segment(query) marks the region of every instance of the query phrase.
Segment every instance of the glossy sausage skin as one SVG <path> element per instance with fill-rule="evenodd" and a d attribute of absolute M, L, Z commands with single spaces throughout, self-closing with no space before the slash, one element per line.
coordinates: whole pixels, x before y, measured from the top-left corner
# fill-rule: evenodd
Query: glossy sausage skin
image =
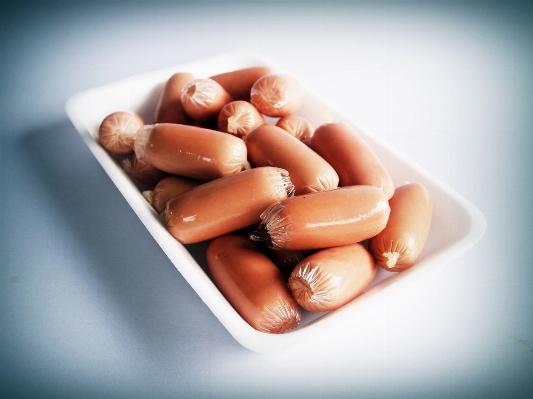
<path fill-rule="evenodd" d="M 148 163 L 156 168 L 173 174 L 206 181 L 234 174 L 249 168 L 246 147 L 242 140 L 229 134 L 194 126 L 175 124 L 157 124 L 155 125 L 147 125 L 138 131 L 135 140 L 135 152 L 140 161 Z"/>
<path fill-rule="evenodd" d="M 377 156 L 368 144 L 353 127 L 346 123 L 341 122 L 339 123 L 328 123 L 321 126 L 316 129 L 311 140 L 310 147 L 330 163 L 337 172 L 339 176 L 339 186 L 364 185 L 368 185 L 375 186 L 382 189 L 388 199 L 394 194 L 394 185 L 388 172 Z"/>
<path fill-rule="evenodd" d="M 260 112 L 250 103 L 246 101 L 232 101 L 224 106 L 219 113 L 217 123 L 219 131 L 229 133 L 241 138 L 246 137 L 250 131 L 266 122 Z"/>
<path fill-rule="evenodd" d="M 165 172 L 160 170 L 154 167 L 149 164 L 139 161 L 135 153 L 133 153 L 130 158 L 123 159 L 122 166 L 127 173 L 128 173 L 138 181 L 144 184 L 151 185 L 157 184 L 160 180 L 169 175 Z"/>
<path fill-rule="evenodd" d="M 159 214 L 165 210 L 167 202 L 171 199 L 182 193 L 203 183 L 202 181 L 179 176 L 168 176 L 158 182 L 152 191 L 150 196 L 151 198 L 150 202 L 154 208 Z"/>
<path fill-rule="evenodd" d="M 156 108 L 154 118 L 154 123 L 168 123 L 191 124 L 193 123 L 193 119 L 186 113 L 181 101 L 181 94 L 184 86 L 189 82 L 194 79 L 194 74 L 183 72 L 179 72 L 172 75 L 167 81 L 159 98 Z"/>
<path fill-rule="evenodd" d="M 110 114 L 105 117 L 100 125 L 98 134 L 100 144 L 108 151 L 114 154 L 121 155 L 130 154 L 133 150 L 136 131 L 143 126 L 144 122 L 141 116 L 134 112 L 126 111 L 118 111 Z"/>
<path fill-rule="evenodd" d="M 314 133 L 314 128 L 309 121 L 302 117 L 294 114 L 290 114 L 280 118 L 276 125 L 289 133 L 307 145 L 309 145 L 312 137 Z"/>
<path fill-rule="evenodd" d="M 295 78 L 289 75 L 273 72 L 258 79 L 254 84 L 251 90 L 250 102 L 263 114 L 272 117 L 280 117 L 294 113 L 303 105 L 304 96 L 304 92 L 303 88 Z"/>
<path fill-rule="evenodd" d="M 350 301 L 362 293 L 372 282 L 376 274 L 377 268 L 373 257 L 363 245 L 357 243 L 348 245 L 328 248 L 316 252 L 300 261 L 293 270 L 288 281 L 288 286 L 299 305 L 308 310 L 321 312 L 334 310 Z"/>
<path fill-rule="evenodd" d="M 389 220 L 385 229 L 369 241 L 369 248 L 379 266 L 387 270 L 397 272 L 405 270 L 413 265 L 419 257 L 426 243 L 431 225 L 433 204 L 431 196 L 424 186 L 418 183 L 411 183 L 397 188 L 389 202 L 391 210 Z"/>
<path fill-rule="evenodd" d="M 296 328 L 300 322 L 301 314 L 300 308 L 292 296 L 286 285 L 285 280 L 281 273 L 268 257 L 260 251 L 254 243 L 244 236 L 230 234 L 219 237 L 211 242 L 207 250 L 207 263 L 214 282 L 224 296 L 242 318 L 256 330 L 268 333 L 281 333 Z"/>
<path fill-rule="evenodd" d="M 390 210 L 387 199 L 381 190 L 371 186 L 352 186 L 289 198 L 272 205 L 261 216 L 261 223 L 256 231 L 251 235 L 252 240 L 263 241 L 270 247 L 291 250 L 300 250 L 317 249 L 356 243 L 377 235 L 386 225 Z"/>
<path fill-rule="evenodd" d="M 259 223 L 261 213 L 271 204 L 286 198 L 292 194 L 293 187 L 286 171 L 272 167 L 265 167 L 252 169 L 230 176 L 208 182 L 187 191 L 169 200 L 166 207 L 166 219 L 168 231 L 181 243 L 188 244 L 203 241 Z"/>
<path fill-rule="evenodd" d="M 197 122 L 204 124 L 209 124 L 216 123 L 218 115 L 223 106 L 234 100 L 224 88 L 212 79 L 194 79 L 187 83 L 182 90 L 181 99 L 182 104 L 187 114 Z"/>
<path fill-rule="evenodd" d="M 271 68 L 264 66 L 260 66 L 256 67 L 253 67 L 236 70 L 211 76 L 211 78 L 222 86 L 230 95 L 235 100 L 250 101 L 250 94 L 252 86 L 258 79 L 267 74 L 272 72 Z"/>
<path fill-rule="evenodd" d="M 249 160 L 252 166 L 276 166 L 287 170 L 295 187 L 295 194 L 300 195 L 308 193 L 335 189 L 338 185 L 338 176 L 334 169 L 322 158 L 302 142 L 279 127 L 272 125 L 262 125 L 255 129 L 246 136 L 246 144 Z"/>

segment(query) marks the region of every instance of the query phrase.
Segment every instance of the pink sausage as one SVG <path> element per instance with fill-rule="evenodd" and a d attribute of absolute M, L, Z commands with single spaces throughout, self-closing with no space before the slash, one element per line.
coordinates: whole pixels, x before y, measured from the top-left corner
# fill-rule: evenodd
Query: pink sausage
<path fill-rule="evenodd" d="M 300 195 L 313 192 L 336 189 L 338 182 L 338 176 L 332 166 L 302 142 L 279 127 L 272 125 L 262 125 L 255 129 L 246 136 L 246 144 L 249 160 L 252 166 L 276 166 L 287 170 L 295 187 L 295 194 Z"/>
<path fill-rule="evenodd" d="M 166 218 L 168 231 L 180 242 L 186 244 L 203 241 L 259 223 L 261 213 L 270 205 L 292 195 L 293 187 L 286 171 L 278 168 L 270 167 L 252 169 L 230 176 L 205 183 L 187 191 L 169 200 L 166 207 Z"/>
<path fill-rule="evenodd" d="M 168 176 L 157 183 L 153 190 L 148 190 L 142 193 L 149 201 L 156 211 L 160 214 L 165 210 L 167 202 L 181 193 L 197 186 L 203 183 L 202 181 L 179 176 Z"/>
<path fill-rule="evenodd" d="M 235 135 L 236 136 L 242 138 L 246 137 L 250 131 L 266 122 L 260 112 L 250 103 L 245 101 L 234 101 L 225 105 L 221 110 L 218 116 L 218 130 Z"/>
<path fill-rule="evenodd" d="M 310 147 L 330 163 L 339 175 L 339 186 L 364 185 L 370 185 L 382 189 L 388 199 L 394 194 L 394 185 L 388 172 L 377 156 L 368 144 L 353 127 L 345 123 L 329 123 L 321 126 L 316 129 L 310 143 Z"/>
<path fill-rule="evenodd" d="M 191 124 L 193 123 L 193 119 L 186 113 L 181 101 L 181 94 L 184 86 L 195 78 L 192 74 L 184 72 L 179 72 L 174 74 L 168 79 L 160 96 L 156 108 L 154 118 L 154 123 L 168 123 Z"/>
<path fill-rule="evenodd" d="M 219 237 L 211 242 L 207 250 L 207 263 L 214 282 L 224 296 L 242 318 L 256 330 L 268 333 L 282 333 L 297 327 L 301 318 L 301 310 L 288 289 L 282 274 L 267 256 L 260 251 L 255 244 L 246 237 L 232 234 Z"/>
<path fill-rule="evenodd" d="M 137 132 L 135 142 L 135 152 L 140 161 L 150 164 L 156 168 L 172 174 L 183 176 L 206 181 L 234 174 L 249 168 L 246 147 L 242 140 L 231 135 L 208 129 L 193 126 L 177 124 L 158 124 L 145 126 Z"/>
<path fill-rule="evenodd" d="M 380 189 L 370 186 L 352 186 L 305 195 L 292 197 L 273 204 L 261 214 L 261 223 L 251 237 L 253 240 L 265 242 L 269 247 L 290 250 L 302 250 L 326 248 L 356 243 L 365 240 L 374 236 L 384 229 L 388 219 L 390 210 L 388 202 L 384 194 Z"/>
<path fill-rule="evenodd" d="M 291 114 L 297 111 L 303 104 L 304 96 L 304 92 L 303 88 L 295 78 L 289 75 L 278 73 L 270 73 L 258 79 L 252 87 L 250 101 L 259 111 L 265 115 L 273 117 L 279 117 Z"/>
<path fill-rule="evenodd" d="M 429 192 L 420 183 L 413 183 L 398 187 L 389 201 L 391 210 L 389 220 L 384 230 L 369 240 L 369 248 L 379 265 L 387 270 L 398 272 L 410 268 L 418 259 L 425 245 L 431 226 L 433 203 Z"/>
<path fill-rule="evenodd" d="M 138 181 L 144 184 L 151 185 L 156 184 L 162 179 L 168 175 L 167 173 L 160 170 L 146 163 L 139 161 L 135 153 L 133 153 L 130 158 L 123 159 L 122 164 L 123 169 Z"/>
<path fill-rule="evenodd" d="M 235 100 L 239 100 L 250 101 L 250 94 L 253 84 L 261 77 L 271 72 L 271 68 L 264 66 L 257 67 L 253 67 L 236 70 L 212 76 L 211 78 L 222 86 L 230 95 Z"/>
<path fill-rule="evenodd" d="M 289 133 L 297 138 L 301 141 L 308 145 L 310 144 L 310 140 L 314 133 L 314 128 L 308 120 L 300 116 L 294 114 L 290 114 L 280 118 L 276 125 Z"/>
<path fill-rule="evenodd" d="M 144 122 L 140 115 L 134 112 L 128 111 L 118 111 L 112 113 L 105 117 L 100 126 L 98 134 L 100 144 L 108 151 L 114 154 L 123 155 L 131 153 L 133 150 L 136 131 L 143 126 Z"/>
<path fill-rule="evenodd" d="M 375 262 L 371 254 L 359 243 L 329 248 L 318 251 L 300 261 L 291 273 L 288 282 L 289 287 L 298 304 L 307 310 L 321 312 L 334 310 L 350 301 L 362 293 L 373 281 L 377 270 Z"/>
<path fill-rule="evenodd" d="M 186 113 L 197 122 L 204 124 L 216 123 L 218 115 L 223 106 L 234 100 L 223 87 L 215 81 L 211 79 L 193 79 L 184 86 L 181 96 L 181 101 Z"/>

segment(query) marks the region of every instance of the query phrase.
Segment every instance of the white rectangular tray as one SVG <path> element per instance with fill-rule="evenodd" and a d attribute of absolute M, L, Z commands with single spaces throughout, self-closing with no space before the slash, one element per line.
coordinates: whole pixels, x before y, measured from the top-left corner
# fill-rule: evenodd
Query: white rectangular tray
<path fill-rule="evenodd" d="M 374 306 L 386 288 L 388 295 L 402 295 L 408 285 L 426 273 L 434 271 L 475 244 L 484 234 L 486 227 L 485 218 L 475 206 L 375 135 L 361 128 L 355 122 L 337 114 L 333 116 L 337 120 L 343 120 L 356 127 L 374 150 L 388 169 L 396 186 L 411 182 L 421 182 L 431 193 L 434 203 L 432 226 L 426 246 L 416 265 L 402 273 L 391 273 L 379 268 L 375 281 L 364 294 L 337 310 L 326 314 L 303 311 L 301 325 L 296 330 L 283 334 L 270 334 L 256 331 L 242 319 L 225 299 L 208 276 L 205 261 L 205 245 L 182 245 L 170 235 L 160 221 L 156 213 L 143 197 L 138 187 L 122 169 L 116 159 L 109 155 L 100 145 L 97 138 L 99 125 L 105 116 L 117 110 L 131 110 L 139 113 L 147 123 L 152 123 L 157 100 L 165 82 L 175 71 L 191 72 L 197 77 L 205 77 L 232 70 L 265 64 L 279 71 L 273 62 L 256 54 L 227 53 L 221 55 L 186 63 L 128 78 L 74 95 L 66 103 L 66 111 L 73 124 L 91 151 L 135 212 L 178 270 L 220 321 L 240 344 L 256 352 L 277 352 L 307 340 L 331 339 L 337 331 L 353 327 L 353 323 L 346 323 Z M 299 114 L 305 117 L 315 126 L 319 126 L 324 115 L 328 115 L 333 108 L 307 90 L 307 99 Z M 366 319 L 365 329 L 372 328 Z"/>

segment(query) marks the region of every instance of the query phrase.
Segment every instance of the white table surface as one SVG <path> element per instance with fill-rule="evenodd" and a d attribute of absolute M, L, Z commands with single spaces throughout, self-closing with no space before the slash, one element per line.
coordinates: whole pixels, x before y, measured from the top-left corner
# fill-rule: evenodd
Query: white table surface
<path fill-rule="evenodd" d="M 1 223 L 0 272 L 1 349 L 0 391 L 1 397 L 106 398 L 207 398 L 482 397 L 525 397 L 533 391 L 533 158 L 533 9 L 524 2 L 292 2 L 107 2 L 1 3 L 0 8 L 1 73 L 0 176 Z M 282 66 L 340 110 L 385 139 L 476 205 L 487 218 L 487 233 L 472 249 L 414 286 L 408 302 L 381 307 L 382 328 L 352 338 L 349 331 L 334 342 L 297 346 L 282 354 L 259 355 L 240 346 L 217 320 L 166 257 L 86 147 L 64 112 L 65 100 L 77 92 L 137 74 L 229 51 L 258 52 Z"/>

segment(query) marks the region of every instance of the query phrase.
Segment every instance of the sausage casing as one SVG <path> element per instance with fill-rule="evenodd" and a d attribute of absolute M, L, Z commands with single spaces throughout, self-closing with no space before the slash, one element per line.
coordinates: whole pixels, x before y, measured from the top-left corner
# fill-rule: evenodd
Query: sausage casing
<path fill-rule="evenodd" d="M 265 121 L 262 115 L 250 102 L 240 100 L 242 101 L 233 101 L 225 105 L 218 114 L 217 126 L 219 131 L 229 133 L 241 138 L 246 137 L 250 131 L 265 123 Z"/>
<path fill-rule="evenodd" d="M 149 164 L 139 161 L 135 153 L 132 153 L 131 158 L 126 158 L 122 160 L 122 166 L 124 170 L 137 180 L 142 183 L 149 185 L 153 185 L 158 183 L 162 179 L 168 175 L 167 173 L 156 168 Z"/>
<path fill-rule="evenodd" d="M 193 74 L 185 72 L 179 72 L 172 75 L 166 82 L 157 104 L 154 116 L 154 123 L 168 123 L 191 124 L 193 123 L 193 119 L 186 113 L 181 101 L 181 94 L 184 86 L 189 82 L 195 78 Z"/>
<path fill-rule="evenodd" d="M 209 129 L 186 125 L 176 124 L 157 124 L 145 126 L 138 131 L 135 140 L 135 152 L 140 161 L 148 163 L 156 168 L 172 174 L 183 176 L 206 181 L 234 174 L 249 168 L 246 146 L 242 140 L 234 136 Z"/>
<path fill-rule="evenodd" d="M 128 111 L 118 111 L 110 114 L 105 117 L 99 127 L 98 135 L 100 144 L 108 151 L 114 154 L 123 155 L 131 153 L 133 150 L 136 131 L 143 126 L 144 122 L 141 116 L 134 112 Z"/>
<path fill-rule="evenodd" d="M 250 132 L 245 138 L 249 161 L 254 166 L 276 166 L 287 170 L 295 187 L 295 194 L 299 195 L 314 192 L 335 189 L 338 185 L 338 176 L 332 166 L 302 142 L 279 127 L 272 125 L 262 125 Z"/>
<path fill-rule="evenodd" d="M 167 201 L 182 193 L 203 183 L 202 181 L 179 176 L 168 176 L 158 182 L 150 194 L 150 202 L 154 208 L 159 214 L 165 210 Z"/>
<path fill-rule="evenodd" d="M 304 95 L 304 91 L 297 79 L 292 76 L 280 73 L 273 72 L 262 77 L 257 80 L 252 87 L 250 94 L 250 101 L 259 111 L 265 115 L 273 117 L 279 117 L 291 114 L 297 111 L 303 105 Z"/>
<path fill-rule="evenodd" d="M 218 115 L 223 106 L 234 100 L 223 87 L 215 81 L 211 79 L 193 79 L 184 86 L 182 90 L 181 99 L 182 104 L 187 114 L 197 122 L 207 124 L 216 123 Z"/>
<path fill-rule="evenodd" d="M 347 303 L 362 293 L 372 282 L 376 274 L 377 269 L 374 259 L 368 250 L 362 244 L 356 243 L 347 245 L 323 249 L 312 254 L 303 259 L 297 264 L 288 280 L 288 285 L 296 301 L 304 308 L 311 311 L 331 311 Z"/>
<path fill-rule="evenodd" d="M 261 223 L 251 237 L 253 240 L 264 241 L 269 247 L 290 250 L 302 250 L 326 248 L 356 243 L 367 239 L 379 233 L 386 225 L 390 210 L 387 199 L 380 189 L 370 186 L 351 186 L 289 198 L 271 205 L 261 216 Z"/>
<path fill-rule="evenodd" d="M 389 201 L 391 210 L 389 220 L 386 227 L 378 234 L 369 241 L 369 248 L 378 265 L 389 271 L 399 272 L 411 267 L 419 257 L 425 245 L 431 226 L 433 204 L 430 194 L 424 186 L 418 183 L 412 183 L 398 187 Z"/>
<path fill-rule="evenodd" d="M 315 131 L 310 143 L 310 147 L 330 163 L 339 175 L 339 186 L 364 185 L 368 185 L 375 186 L 382 189 L 387 197 L 390 198 L 394 192 L 394 185 L 388 172 L 373 150 L 369 145 L 359 134 L 353 127 L 346 123 L 341 122 L 339 123 L 329 123 L 319 126 Z"/>
<path fill-rule="evenodd" d="M 230 176 L 208 182 L 187 191 L 169 200 L 166 207 L 166 219 L 168 231 L 181 243 L 188 244 L 203 241 L 259 223 L 261 214 L 269 205 L 286 198 L 293 193 L 293 187 L 286 171 L 278 168 L 270 167 L 252 169 Z"/>
<path fill-rule="evenodd" d="M 312 137 L 314 133 L 314 128 L 308 120 L 298 115 L 292 114 L 280 118 L 276 124 L 276 125 L 289 133 L 294 136 L 307 145 L 309 145 Z"/>
<path fill-rule="evenodd" d="M 298 326 L 301 316 L 301 311 L 286 285 L 283 275 L 270 259 L 258 249 L 254 243 L 244 236 L 229 234 L 214 239 L 208 247 L 206 256 L 209 269 L 215 284 L 228 301 L 247 323 L 257 330 L 269 333 L 282 333 Z"/>
<path fill-rule="evenodd" d="M 258 79 L 267 74 L 272 72 L 270 67 L 263 66 L 259 66 L 257 67 L 252 67 L 240 69 L 212 76 L 210 78 L 220 84 L 230 95 L 235 100 L 239 100 L 250 101 L 250 94 L 252 86 Z"/>

